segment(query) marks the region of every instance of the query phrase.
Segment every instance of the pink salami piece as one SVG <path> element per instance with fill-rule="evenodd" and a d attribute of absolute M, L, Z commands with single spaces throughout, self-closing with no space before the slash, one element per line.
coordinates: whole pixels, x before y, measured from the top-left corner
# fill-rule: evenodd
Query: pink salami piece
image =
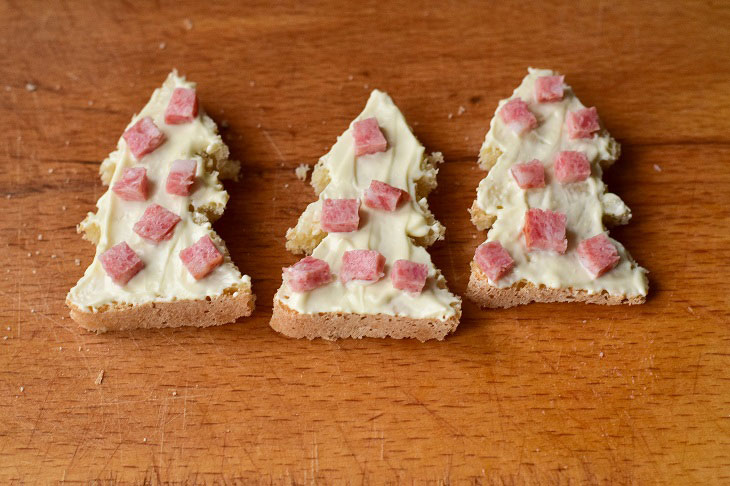
<path fill-rule="evenodd" d="M 139 120 L 131 127 L 124 132 L 123 137 L 127 143 L 131 152 L 138 160 L 147 154 L 152 152 L 165 142 L 166 137 L 158 128 L 150 117 L 144 117 Z"/>
<path fill-rule="evenodd" d="M 546 76 L 538 77 L 535 82 L 535 91 L 537 102 L 549 102 L 562 100 L 564 95 L 564 76 L 560 75 L 561 76 Z"/>
<path fill-rule="evenodd" d="M 587 157 L 584 153 L 575 151 L 561 151 L 557 156 L 554 165 L 554 174 L 556 179 L 562 184 L 584 181 L 590 176 L 591 170 L 590 164 Z"/>
<path fill-rule="evenodd" d="M 486 242 L 477 247 L 475 254 L 475 260 L 480 269 L 494 282 L 496 282 L 510 271 L 514 265 L 514 261 L 508 252 L 502 246 L 499 242 Z"/>
<path fill-rule="evenodd" d="M 584 267 L 591 275 L 594 279 L 599 277 L 615 267 L 619 261 L 620 257 L 616 248 L 606 235 L 602 233 L 593 237 L 584 240 L 578 245 L 577 250 L 579 260 Z"/>
<path fill-rule="evenodd" d="M 537 120 L 533 113 L 528 108 L 528 106 L 522 99 L 516 98 L 506 102 L 498 112 L 503 122 L 509 126 L 513 131 L 519 135 L 537 127 Z"/>
<path fill-rule="evenodd" d="M 407 201 L 411 198 L 408 193 L 381 181 L 373 180 L 368 188 L 365 192 L 363 202 L 365 206 L 375 209 L 381 209 L 387 211 L 394 211 L 398 206 L 401 201 Z"/>
<path fill-rule="evenodd" d="M 412 261 L 400 259 L 393 264 L 390 277 L 394 288 L 408 292 L 416 293 L 420 293 L 425 285 L 428 274 L 428 269 L 426 264 L 417 263 Z"/>
<path fill-rule="evenodd" d="M 375 117 L 370 118 L 354 122 L 353 127 L 353 135 L 355 143 L 355 152 L 356 156 L 371 154 L 385 151 L 387 147 L 387 142 L 381 130 Z"/>
<path fill-rule="evenodd" d="M 174 90 L 169 103 L 165 111 L 165 122 L 168 124 L 182 124 L 191 122 L 197 117 L 198 111 L 198 100 L 195 90 L 186 88 L 179 87 Z"/>
<path fill-rule="evenodd" d="M 525 220 L 523 231 L 525 236 L 526 247 L 529 251 L 536 250 L 549 250 L 564 254 L 567 248 L 566 229 L 567 216 L 563 213 L 533 208 L 526 211 Z"/>
<path fill-rule="evenodd" d="M 196 160 L 175 160 L 172 164 L 166 183 L 166 191 L 170 194 L 182 196 L 189 196 L 191 187 L 195 180 L 197 165 Z"/>
<path fill-rule="evenodd" d="M 112 191 L 118 195 L 122 199 L 128 201 L 145 201 L 148 196 L 148 182 L 145 168 L 141 167 L 133 167 L 124 169 L 121 179 L 116 182 L 112 187 Z"/>
<path fill-rule="evenodd" d="M 351 280 L 361 280 L 375 282 L 384 276 L 385 257 L 377 251 L 371 250 L 352 250 L 344 252 L 342 260 L 342 266 L 340 272 L 340 280 L 345 283 Z"/>
<path fill-rule="evenodd" d="M 174 228 L 181 219 L 178 215 L 157 204 L 152 204 L 147 207 L 140 220 L 134 224 L 133 229 L 139 236 L 147 240 L 156 244 L 164 240 L 170 239 L 174 232 Z"/>
<path fill-rule="evenodd" d="M 569 137 L 573 139 L 586 138 L 590 138 L 600 129 L 599 118 L 595 107 L 590 107 L 568 113 L 566 120 L 566 127 Z"/>
<path fill-rule="evenodd" d="M 348 232 L 357 231 L 359 224 L 359 204 L 357 199 L 324 199 L 321 214 L 321 226 L 324 231 L 329 232 Z"/>
<path fill-rule="evenodd" d="M 532 161 L 515 165 L 511 167 L 510 172 L 520 188 L 525 189 L 545 187 L 544 167 L 541 161 L 534 159 Z"/>
<path fill-rule="evenodd" d="M 139 272 L 145 267 L 144 263 L 134 251 L 130 248 L 126 242 L 121 242 L 102 253 L 99 257 L 99 259 L 105 272 L 109 275 L 114 283 L 123 286 Z"/>
<path fill-rule="evenodd" d="M 224 257 L 208 235 L 203 235 L 195 244 L 180 251 L 179 256 L 183 263 L 191 274 L 196 280 L 200 280 L 208 275 L 216 268 L 223 263 Z"/>
<path fill-rule="evenodd" d="M 325 261 L 311 256 L 307 256 L 292 266 L 283 269 L 284 278 L 292 290 L 296 292 L 304 292 L 312 290 L 327 284 L 331 281 L 331 277 L 329 264 Z"/>

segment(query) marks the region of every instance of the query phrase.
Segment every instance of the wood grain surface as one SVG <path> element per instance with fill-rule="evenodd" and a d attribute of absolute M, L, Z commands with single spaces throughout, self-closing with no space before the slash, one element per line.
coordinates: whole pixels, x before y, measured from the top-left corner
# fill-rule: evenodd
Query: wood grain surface
<path fill-rule="evenodd" d="M 730 480 L 730 291 L 730 4 L 722 1 L 682 2 L 387 2 L 76 2 L 0 1 L 0 390 L 0 483 L 5 484 L 381 484 L 385 483 L 562 484 L 728 484 Z M 558 304 L 483 311 L 466 301 L 461 327 L 444 342 L 378 340 L 310 342 L 285 339 L 268 328 L 273 294 L 280 283 L 280 268 L 297 260 L 284 249 L 284 234 L 314 195 L 293 173 L 296 165 L 316 162 L 362 108 L 372 87 L 390 92 L 426 148 L 446 155 L 430 205 L 447 230 L 447 238 L 430 250 L 455 292 L 464 293 L 474 247 L 485 238 L 471 226 L 467 212 L 482 174 L 475 159 L 497 103 L 518 85 L 528 65 L 561 70 L 585 104 L 597 106 L 608 129 L 623 145 L 623 156 L 607 175 L 608 186 L 633 208 L 633 222 L 612 232 L 650 272 L 650 296 L 643 307 L 616 307 Z M 63 298 L 93 258 L 93 249 L 74 229 L 104 190 L 96 171 L 130 119 L 174 66 L 198 83 L 201 102 L 218 123 L 226 122 L 225 139 L 244 167 L 242 182 L 226 184 L 232 199 L 217 226 L 241 269 L 252 276 L 258 303 L 254 316 L 225 327 L 96 335 L 80 330 L 68 317 Z"/>

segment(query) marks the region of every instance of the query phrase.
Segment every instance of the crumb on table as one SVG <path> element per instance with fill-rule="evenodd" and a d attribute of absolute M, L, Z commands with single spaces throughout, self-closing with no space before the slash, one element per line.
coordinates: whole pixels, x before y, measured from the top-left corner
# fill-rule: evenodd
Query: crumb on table
<path fill-rule="evenodd" d="M 307 175 L 310 169 L 311 169 L 309 165 L 307 164 L 300 164 L 295 170 L 295 174 L 298 179 L 302 181 L 306 181 Z"/>

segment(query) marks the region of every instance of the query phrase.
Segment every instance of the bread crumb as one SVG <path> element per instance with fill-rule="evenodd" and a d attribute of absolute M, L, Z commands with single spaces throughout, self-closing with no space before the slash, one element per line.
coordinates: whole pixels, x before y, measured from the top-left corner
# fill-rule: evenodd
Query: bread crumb
<path fill-rule="evenodd" d="M 36 269 L 33 269 L 32 271 L 32 275 L 33 273 L 34 275 L 37 273 Z"/>
<path fill-rule="evenodd" d="M 11 331 L 11 326 L 7 326 L 6 329 L 7 331 Z"/>
<path fill-rule="evenodd" d="M 656 172 L 661 172 L 662 170 L 662 169 L 658 164 L 654 164 L 653 167 Z"/>
<path fill-rule="evenodd" d="M 465 136 L 464 139 L 466 141 L 468 141 L 470 137 L 469 136 Z"/>
<path fill-rule="evenodd" d="M 25 392 L 24 391 L 24 386 L 20 386 L 20 388 L 19 388 L 21 393 Z"/>
<path fill-rule="evenodd" d="M 602 358 L 604 357 L 604 353 L 602 350 L 599 354 L 599 357 Z"/>
<path fill-rule="evenodd" d="M 258 123 L 256 126 L 256 128 L 260 129 L 261 127 L 261 123 Z"/>
<path fill-rule="evenodd" d="M 53 259 L 57 258 L 58 257 L 54 254 L 52 254 L 51 257 Z"/>
<path fill-rule="evenodd" d="M 458 116 L 463 115 L 461 114 L 465 113 L 466 109 L 464 106 L 459 106 L 457 113 Z"/>
<path fill-rule="evenodd" d="M 3 340 L 7 340 L 8 338 L 8 336 L 3 336 Z"/>
<path fill-rule="evenodd" d="M 80 258 L 79 260 L 78 258 L 74 260 L 74 262 L 76 266 L 80 266 Z"/>
<path fill-rule="evenodd" d="M 6 197 L 6 199 L 11 199 L 12 195 L 11 194 L 7 194 Z"/>
<path fill-rule="evenodd" d="M 59 351 L 62 351 L 63 349 L 63 347 L 61 346 L 59 346 Z"/>
<path fill-rule="evenodd" d="M 147 438 L 145 438 L 147 437 L 143 438 L 143 442 L 147 443 L 145 442 L 147 442 Z"/>
<path fill-rule="evenodd" d="M 176 391 L 172 391 L 172 396 L 177 396 L 177 392 Z"/>
<path fill-rule="evenodd" d="M 430 156 L 433 163 L 438 164 L 444 163 L 444 158 L 442 152 L 432 152 Z"/>
<path fill-rule="evenodd" d="M 102 384 L 102 383 L 104 376 L 104 370 L 100 370 L 95 380 L 95 384 L 98 385 Z"/>
<path fill-rule="evenodd" d="M 38 251 L 37 249 L 35 252 L 35 255 L 39 255 L 40 253 L 39 249 Z"/>
<path fill-rule="evenodd" d="M 690 306 L 688 306 L 687 309 L 690 313 L 694 314 L 693 308 Z"/>
<path fill-rule="evenodd" d="M 43 238 L 42 233 L 41 235 L 40 232 L 37 236 L 37 238 L 40 242 Z"/>
<path fill-rule="evenodd" d="M 349 75 L 348 78 L 349 81 L 352 81 L 354 79 L 353 76 L 354 75 Z"/>
<path fill-rule="evenodd" d="M 253 80 L 249 81 L 249 85 L 250 87 L 254 87 L 255 86 L 255 82 L 256 81 Z"/>
<path fill-rule="evenodd" d="M 453 115 L 454 117 L 453 113 L 449 113 L 448 116 L 448 118 L 449 120 L 453 119 Z"/>
<path fill-rule="evenodd" d="M 35 309 L 31 309 L 30 311 L 31 313 L 35 313 L 36 312 Z"/>
<path fill-rule="evenodd" d="M 25 87 L 27 91 L 32 92 L 36 91 L 37 87 L 35 84 L 29 82 L 28 84 L 27 82 Z"/>
<path fill-rule="evenodd" d="M 27 254 L 28 257 L 31 257 L 32 255 L 31 251 L 30 253 L 29 251 Z"/>
<path fill-rule="evenodd" d="M 369 84 L 364 84 L 363 87 L 365 89 L 369 89 Z"/>
<path fill-rule="evenodd" d="M 164 50 L 166 47 L 166 43 L 164 42 L 160 42 L 158 47 L 159 47 L 160 50 Z"/>
<path fill-rule="evenodd" d="M 185 18 L 183 21 L 183 26 L 186 30 L 190 31 L 193 27 L 193 23 L 189 18 Z"/>
<path fill-rule="evenodd" d="M 64 205 L 61 206 L 62 211 L 66 211 L 67 209 L 68 208 Z"/>
<path fill-rule="evenodd" d="M 295 170 L 295 174 L 298 179 L 302 181 L 306 181 L 307 175 L 311 167 L 307 164 L 300 164 Z"/>
<path fill-rule="evenodd" d="M 55 171 L 54 170 L 53 168 L 49 168 L 48 171 L 49 174 L 51 174 Z"/>

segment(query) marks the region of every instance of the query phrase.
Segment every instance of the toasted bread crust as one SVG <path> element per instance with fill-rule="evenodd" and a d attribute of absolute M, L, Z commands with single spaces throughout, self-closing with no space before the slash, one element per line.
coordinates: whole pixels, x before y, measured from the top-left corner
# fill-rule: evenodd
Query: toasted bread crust
<path fill-rule="evenodd" d="M 454 331 L 458 325 L 461 312 L 460 307 L 455 315 L 444 321 L 436 319 L 419 319 L 381 314 L 322 313 L 314 314 L 303 314 L 296 312 L 275 298 L 270 326 L 278 332 L 292 338 L 298 338 L 334 340 L 342 338 L 360 338 L 367 337 L 382 338 L 389 337 L 398 339 L 413 338 L 423 342 L 432 339 L 443 340 L 445 336 Z"/>
<path fill-rule="evenodd" d="M 144 328 L 158 328 L 187 326 L 202 327 L 231 323 L 242 317 L 251 315 L 255 305 L 255 297 L 249 287 L 235 289 L 237 292 L 225 293 L 207 300 L 183 300 L 168 302 L 150 302 L 139 305 L 124 305 L 120 304 L 94 312 L 85 312 L 67 301 L 72 319 L 85 329 L 99 333 Z"/>
<path fill-rule="evenodd" d="M 642 304 L 646 301 L 645 296 L 612 295 L 605 292 L 591 294 L 586 291 L 569 288 L 554 288 L 539 287 L 527 281 L 517 282 L 510 287 L 502 288 L 492 286 L 489 282 L 487 277 L 472 260 L 471 267 L 471 274 L 466 292 L 466 296 L 481 307 L 488 308 L 507 308 L 534 302 L 546 303 L 553 302 L 580 302 L 605 305 L 617 305 L 626 304 L 631 305 Z"/>

